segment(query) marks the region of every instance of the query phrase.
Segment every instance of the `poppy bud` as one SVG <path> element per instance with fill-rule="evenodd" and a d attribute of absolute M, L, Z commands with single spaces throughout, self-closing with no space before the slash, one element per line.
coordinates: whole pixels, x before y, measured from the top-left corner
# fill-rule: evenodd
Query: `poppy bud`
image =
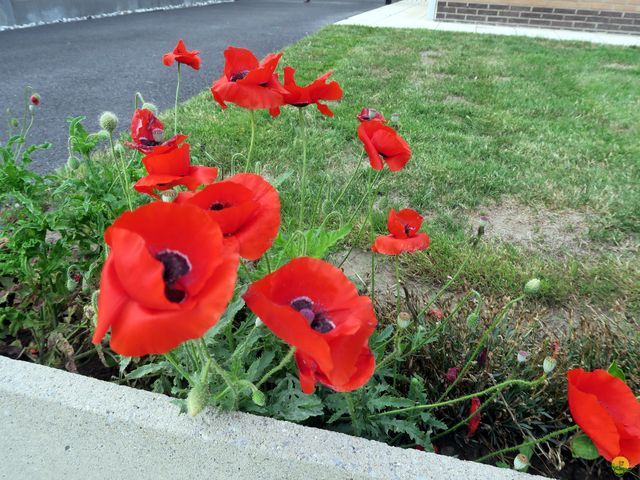
<path fill-rule="evenodd" d="M 395 112 L 393 113 L 392 114 L 390 120 L 393 127 L 396 128 L 398 127 L 399 119 L 399 113 Z"/>
<path fill-rule="evenodd" d="M 252 400 L 256 405 L 260 406 L 264 406 L 266 403 L 266 399 L 265 394 L 256 388 L 256 389 L 252 390 Z"/>
<path fill-rule="evenodd" d="M 264 324 L 260 318 L 256 317 L 254 324 L 256 328 L 263 326 Z"/>
<path fill-rule="evenodd" d="M 517 359 L 518 363 L 525 363 L 529 356 L 529 353 L 525 351 L 519 351 L 517 354 Z"/>
<path fill-rule="evenodd" d="M 479 367 L 483 367 L 486 363 L 488 352 L 487 346 L 481 350 L 476 360 Z"/>
<path fill-rule="evenodd" d="M 544 373 L 548 374 L 552 372 L 555 368 L 557 364 L 557 360 L 555 358 L 551 357 L 546 357 L 543 362 L 543 367 Z"/>
<path fill-rule="evenodd" d="M 521 453 L 514 458 L 514 468 L 519 471 L 525 470 L 529 465 L 529 460 L 526 455 L 525 455 Z"/>
<path fill-rule="evenodd" d="M 194 417 L 200 413 L 206 406 L 208 402 L 209 391 L 208 384 L 200 383 L 193 387 L 189 392 L 186 400 L 187 406 L 187 411 L 190 416 Z"/>
<path fill-rule="evenodd" d="M 118 124 L 118 117 L 112 112 L 106 111 L 101 114 L 99 121 L 100 127 L 106 131 L 110 134 L 117 128 Z"/>
<path fill-rule="evenodd" d="M 94 310 L 97 311 L 98 309 L 98 299 L 100 292 L 100 290 L 98 289 L 93 292 L 91 296 L 91 304 Z"/>
<path fill-rule="evenodd" d="M 77 287 L 78 283 L 78 282 L 74 280 L 71 276 L 68 276 L 66 283 L 66 287 L 69 292 L 72 292 Z"/>
<path fill-rule="evenodd" d="M 532 279 L 531 279 L 525 284 L 524 289 L 524 293 L 528 295 L 534 295 L 538 293 L 540 289 L 541 283 L 540 279 L 534 278 Z"/>
<path fill-rule="evenodd" d="M 30 98 L 30 102 L 35 106 L 38 106 L 40 103 L 40 96 L 38 93 L 34 93 Z"/>
<path fill-rule="evenodd" d="M 36 109 L 35 105 L 30 105 L 28 106 L 29 112 L 33 114 L 34 113 Z"/>
<path fill-rule="evenodd" d="M 453 383 L 457 378 L 460 370 L 458 367 L 452 367 L 450 368 L 449 368 L 445 376 L 445 380 L 449 383 Z"/>
<path fill-rule="evenodd" d="M 163 202 L 165 202 L 169 203 L 174 201 L 177 197 L 177 192 L 172 189 L 168 189 L 170 190 L 166 190 L 161 193 L 161 198 Z"/>
<path fill-rule="evenodd" d="M 74 156 L 70 156 L 67 161 L 67 167 L 71 170 L 75 170 L 79 168 L 80 164 L 80 163 L 79 159 Z"/>
<path fill-rule="evenodd" d="M 400 312 L 397 319 L 397 324 L 400 329 L 405 329 L 409 327 L 412 321 L 411 316 L 409 313 L 405 312 Z"/>
<path fill-rule="evenodd" d="M 158 110 L 156 105 L 152 103 L 148 102 L 146 102 L 142 104 L 141 108 L 144 109 L 151 111 L 154 115 L 157 115 L 158 114 Z"/>
<path fill-rule="evenodd" d="M 19 122 L 17 118 L 11 118 L 10 123 L 11 127 L 14 128 L 18 128 L 19 126 Z"/>

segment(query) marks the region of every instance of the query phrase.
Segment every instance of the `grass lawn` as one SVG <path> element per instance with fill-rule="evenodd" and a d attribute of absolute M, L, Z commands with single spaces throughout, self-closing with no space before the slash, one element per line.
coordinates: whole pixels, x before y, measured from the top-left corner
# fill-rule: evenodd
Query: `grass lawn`
<path fill-rule="evenodd" d="M 310 188 L 322 211 L 306 214 L 311 228 L 333 209 L 364 222 L 367 206 L 355 210 L 366 189 L 366 169 L 337 205 L 335 201 L 362 157 L 355 116 L 364 105 L 382 111 L 388 119 L 393 111 L 400 114 L 399 130 L 412 147 L 413 157 L 405 171 L 383 174 L 375 216 L 379 232 L 384 232 L 387 208 L 416 208 L 428 218 L 424 227 L 433 240 L 428 255 L 412 256 L 411 273 L 426 284 L 441 284 L 469 254 L 468 240 L 475 230 L 480 214 L 489 216 L 488 237 L 478 254 L 473 254 L 463 276 L 466 285 L 493 296 L 516 295 L 525 280 L 536 275 L 543 280 L 543 300 L 548 305 L 585 309 L 585 305 L 632 319 L 640 304 L 640 261 L 637 254 L 640 235 L 640 143 L 638 139 L 640 120 L 640 49 L 523 38 L 424 31 L 332 26 L 286 49 L 283 63 L 296 67 L 299 84 L 331 69 L 345 91 L 344 100 L 334 106 L 335 118 L 325 117 L 308 108 Z M 180 120 L 198 156 L 198 143 L 207 153 L 198 160 L 230 168 L 244 164 L 237 152 L 246 152 L 249 130 L 248 113 L 232 106 L 222 113 L 207 91 L 181 106 Z M 296 135 L 297 112 L 287 108 L 274 120 L 260 113 L 254 158 L 273 176 L 300 169 L 301 147 Z M 298 211 L 298 185 L 295 174 L 279 186 L 285 207 L 291 213 Z M 369 236 L 357 234 L 357 227 L 349 239 L 366 249 Z"/>

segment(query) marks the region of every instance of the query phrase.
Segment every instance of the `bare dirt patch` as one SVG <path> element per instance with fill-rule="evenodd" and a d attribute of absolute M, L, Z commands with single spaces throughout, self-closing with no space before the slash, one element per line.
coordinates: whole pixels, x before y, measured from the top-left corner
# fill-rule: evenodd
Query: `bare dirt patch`
<path fill-rule="evenodd" d="M 438 59 L 443 57 L 445 55 L 444 52 L 433 50 L 429 50 L 420 52 L 421 62 L 424 65 L 432 65 L 436 63 Z"/>
<path fill-rule="evenodd" d="M 565 254 L 582 255 L 587 253 L 590 247 L 590 242 L 588 238 L 589 222 L 588 216 L 584 213 L 572 210 L 561 210 L 553 211 L 544 207 L 535 208 L 519 204 L 513 201 L 507 201 L 500 204 L 480 209 L 476 214 L 476 219 L 481 215 L 488 217 L 488 223 L 485 229 L 485 234 L 488 238 L 515 244 L 527 249 L 560 255 Z"/>

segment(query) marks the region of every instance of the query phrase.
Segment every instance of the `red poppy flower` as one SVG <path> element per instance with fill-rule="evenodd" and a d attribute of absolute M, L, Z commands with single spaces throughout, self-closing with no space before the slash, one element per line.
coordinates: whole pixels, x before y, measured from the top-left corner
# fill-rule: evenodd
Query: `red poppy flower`
<path fill-rule="evenodd" d="M 628 459 L 630 469 L 640 463 L 640 402 L 629 387 L 620 379 L 603 370 L 587 372 L 580 368 L 571 370 L 567 373 L 568 383 L 568 400 L 571 413 L 574 420 L 591 439 L 602 456 L 610 462 L 619 456 Z"/>
<path fill-rule="evenodd" d="M 257 260 L 272 244 L 277 234 L 280 223 L 280 205 L 278 191 L 259 175 L 247 173 L 241 173 L 223 181 L 211 184 L 195 194 L 179 195 L 175 202 L 192 204 L 206 210 L 209 216 L 219 224 L 226 241 L 231 241 L 238 244 L 240 256 L 248 260 Z"/>
<path fill-rule="evenodd" d="M 182 39 L 180 39 L 172 52 L 166 53 L 163 57 L 163 63 L 167 66 L 173 65 L 174 61 L 188 65 L 194 69 L 199 70 L 201 62 L 199 55 L 200 52 L 196 50 L 192 51 L 188 51 Z"/>
<path fill-rule="evenodd" d="M 177 135 L 164 142 L 164 125 L 149 109 L 136 109 L 131 122 L 131 132 L 132 142 L 125 142 L 126 146 L 137 150 L 143 153 L 150 153 L 154 147 L 161 145 L 166 145 L 173 146 L 179 144 L 187 137 L 183 135 Z"/>
<path fill-rule="evenodd" d="M 357 116 L 358 120 L 362 122 L 373 120 L 377 120 L 383 122 L 387 122 L 382 113 L 370 108 L 365 107 L 361 111 Z"/>
<path fill-rule="evenodd" d="M 357 290 L 340 269 L 322 260 L 304 257 L 293 260 L 279 269 L 251 285 L 243 297 L 251 310 L 279 337 L 296 348 L 295 357 L 298 366 L 301 386 L 304 393 L 313 393 L 317 381 L 337 391 L 351 391 L 364 385 L 374 373 L 375 359 L 368 345 L 368 340 L 377 323 L 371 300 L 365 296 L 359 296 Z"/>
<path fill-rule="evenodd" d="M 471 438 L 475 433 L 479 426 L 481 421 L 481 413 L 476 411 L 481 407 L 481 401 L 479 397 L 474 397 L 471 401 L 470 411 L 470 415 L 473 415 L 469 421 L 468 427 L 467 438 Z"/>
<path fill-rule="evenodd" d="M 93 338 L 94 343 L 100 343 L 107 332 L 111 328 L 110 344 L 114 351 L 126 356 L 137 356 L 166 353 L 184 341 L 200 337 L 218 321 L 232 296 L 237 275 L 238 255 L 233 249 L 223 248 L 223 237 L 218 225 L 198 208 L 188 205 L 154 202 L 122 215 L 105 231 L 105 240 L 111 250 L 102 271 L 98 304 L 98 322 Z"/>
<path fill-rule="evenodd" d="M 375 120 L 371 121 L 365 121 L 360 124 L 358 128 L 358 136 L 363 143 L 373 169 L 378 170 L 382 170 L 385 162 L 391 171 L 398 171 L 405 167 L 411 156 L 411 151 L 409 146 L 405 140 L 392 128 L 386 125 L 384 125 L 382 121 Z"/>
<path fill-rule="evenodd" d="M 188 137 L 182 135 L 178 135 L 175 143 L 155 147 L 141 160 L 147 169 L 148 175 L 140 179 L 134 186 L 135 190 L 159 198 L 154 190 L 165 190 L 177 185 L 182 185 L 191 190 L 195 190 L 199 185 L 211 183 L 217 177 L 217 169 L 213 167 L 191 166 L 189 152 L 189 144 L 178 145 Z"/>
<path fill-rule="evenodd" d="M 423 220 L 422 216 L 412 209 L 404 209 L 397 212 L 393 208 L 389 212 L 387 224 L 390 235 L 382 236 L 377 237 L 372 247 L 373 251 L 386 255 L 397 255 L 404 252 L 409 252 L 426 249 L 429 245 L 430 241 L 428 235 L 419 231 Z"/>
<path fill-rule="evenodd" d="M 241 107 L 253 110 L 260 109 L 271 109 L 283 105 L 283 96 L 288 93 L 280 83 L 277 76 L 274 72 L 283 53 L 267 55 L 260 63 L 251 50 L 229 46 L 224 52 L 225 62 L 223 75 L 213 83 L 211 90 L 215 100 L 219 103 L 222 108 L 227 108 L 226 102 L 232 102 Z"/>
<path fill-rule="evenodd" d="M 326 104 L 321 103 L 322 100 L 331 101 L 335 101 L 342 98 L 343 92 L 338 83 L 334 81 L 325 83 L 332 73 L 328 72 L 321 76 L 311 83 L 303 87 L 296 84 L 295 79 L 295 69 L 289 66 L 284 68 L 284 88 L 288 91 L 284 96 L 284 103 L 290 105 L 298 107 L 305 107 L 311 104 L 315 104 L 321 113 L 328 116 L 333 116 L 333 113 Z M 281 112 L 278 106 L 270 110 L 271 116 L 276 116 Z"/>

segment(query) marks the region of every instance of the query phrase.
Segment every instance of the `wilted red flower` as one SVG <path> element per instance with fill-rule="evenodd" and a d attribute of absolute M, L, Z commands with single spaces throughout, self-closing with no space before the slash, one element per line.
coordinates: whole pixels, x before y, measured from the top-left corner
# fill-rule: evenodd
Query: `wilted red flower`
<path fill-rule="evenodd" d="M 377 120 L 369 120 L 361 123 L 358 128 L 358 136 L 362 142 L 370 161 L 371 167 L 376 170 L 382 170 L 385 162 L 391 171 L 399 171 L 406 165 L 411 156 L 411 151 L 409 146 L 405 140 L 392 128 Z"/>
<path fill-rule="evenodd" d="M 484 347 L 480 352 L 477 357 L 476 361 L 478 366 L 482 368 L 486 364 L 488 353 L 488 348 Z"/>
<path fill-rule="evenodd" d="M 161 145 L 170 146 L 175 146 L 183 142 L 188 137 L 185 135 L 176 135 L 164 142 L 164 125 L 149 109 L 136 109 L 132 118 L 131 125 L 131 132 L 132 142 L 124 142 L 127 147 L 135 149 L 143 153 L 150 153 L 154 147 Z"/>
<path fill-rule="evenodd" d="M 427 315 L 436 319 L 437 320 L 442 320 L 444 316 L 442 310 L 438 308 L 431 308 L 427 313 Z"/>
<path fill-rule="evenodd" d="M 445 380 L 449 383 L 453 383 L 457 378 L 460 371 L 460 368 L 456 367 L 453 367 L 449 368 L 445 376 Z"/>
<path fill-rule="evenodd" d="M 283 53 L 267 55 L 260 63 L 251 50 L 229 46 L 224 52 L 225 62 L 223 75 L 213 83 L 211 90 L 215 100 L 219 103 L 222 108 L 227 108 L 226 102 L 232 102 L 241 107 L 253 110 L 260 109 L 273 109 L 282 105 L 284 95 L 288 93 L 280 83 L 277 76 L 274 72 Z"/>
<path fill-rule="evenodd" d="M 296 348 L 295 357 L 298 366 L 301 386 L 304 393 L 313 393 L 317 381 L 337 391 L 351 391 L 364 385 L 374 373 L 375 359 L 368 345 L 368 341 L 377 323 L 371 300 L 365 296 L 359 296 L 358 291 L 340 269 L 322 260 L 300 256 L 279 269 L 251 285 L 243 297 L 248 307 L 280 338 Z"/>
<path fill-rule="evenodd" d="M 328 72 L 321 76 L 311 83 L 303 87 L 296 84 L 295 79 L 295 69 L 289 66 L 284 68 L 284 87 L 287 92 L 284 96 L 284 103 L 290 105 L 298 107 L 305 107 L 311 104 L 315 104 L 321 113 L 328 116 L 333 116 L 333 112 L 324 104 L 320 101 L 335 101 L 342 98 L 343 92 L 337 81 L 333 81 L 328 83 L 325 83 L 332 73 Z M 270 110 L 271 116 L 277 116 L 280 112 L 280 107 L 275 107 Z"/>
<path fill-rule="evenodd" d="M 257 260 L 272 244 L 277 234 L 280 223 L 280 205 L 278 191 L 259 175 L 247 173 L 242 173 L 231 177 L 226 180 L 212 184 L 194 194 L 180 194 L 176 202 L 195 205 L 207 211 L 209 216 L 219 224 L 226 241 L 237 243 L 241 257 L 250 260 Z"/>
<path fill-rule="evenodd" d="M 382 113 L 370 108 L 365 107 L 361 111 L 357 116 L 358 120 L 362 122 L 373 120 L 377 120 L 382 122 L 386 122 L 386 121 Z"/>
<path fill-rule="evenodd" d="M 178 145 L 187 137 L 180 134 L 175 143 L 153 147 L 151 151 L 141 160 L 147 169 L 148 175 L 138 180 L 134 186 L 135 190 L 159 198 L 154 190 L 165 190 L 181 184 L 190 190 L 195 190 L 198 186 L 211 183 L 217 177 L 217 169 L 213 167 L 190 166 L 189 144 Z"/>
<path fill-rule="evenodd" d="M 481 401 L 479 397 L 474 397 L 471 401 L 470 411 L 469 415 L 473 415 L 469 421 L 468 427 L 467 438 L 471 438 L 475 433 L 479 426 L 481 421 L 481 413 L 476 411 L 481 407 Z"/>
<path fill-rule="evenodd" d="M 110 345 L 115 352 L 126 356 L 137 356 L 166 353 L 184 341 L 200 337 L 219 320 L 233 294 L 238 264 L 238 253 L 232 249 L 223 248 L 223 237 L 218 225 L 200 209 L 189 205 L 153 202 L 121 215 L 105 232 L 105 241 L 111 250 L 102 271 L 98 304 L 98 321 L 92 342 L 99 343 L 111 328 Z"/>
<path fill-rule="evenodd" d="M 426 249 L 429 245 L 430 241 L 428 235 L 419 231 L 423 220 L 422 216 L 412 209 L 404 209 L 397 212 L 395 209 L 391 209 L 388 216 L 387 225 L 390 235 L 382 236 L 377 237 L 372 247 L 373 251 L 386 255 L 397 255 L 404 252 L 409 252 Z"/>
<path fill-rule="evenodd" d="M 174 61 L 180 63 L 188 65 L 194 69 L 199 71 L 201 61 L 198 50 L 188 51 L 182 39 L 180 39 L 172 52 L 166 53 L 163 57 L 163 63 L 167 66 L 173 65 Z"/>
<path fill-rule="evenodd" d="M 640 463 L 640 402 L 629 387 L 620 379 L 603 370 L 587 372 L 579 368 L 570 370 L 567 374 L 568 384 L 568 400 L 571 413 L 574 420 L 591 439 L 601 455 L 610 462 L 621 457 L 627 458 L 631 469 Z"/>

